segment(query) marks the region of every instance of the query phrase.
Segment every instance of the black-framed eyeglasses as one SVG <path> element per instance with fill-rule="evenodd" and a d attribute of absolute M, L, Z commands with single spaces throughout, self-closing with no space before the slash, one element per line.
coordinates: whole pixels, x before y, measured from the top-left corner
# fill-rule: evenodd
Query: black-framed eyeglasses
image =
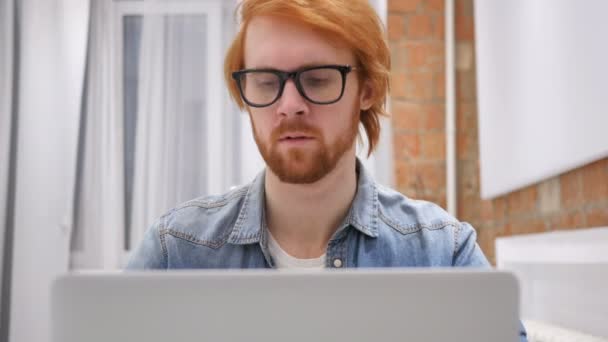
<path fill-rule="evenodd" d="M 264 107 L 272 105 L 281 97 L 287 80 L 293 79 L 299 94 L 311 103 L 325 105 L 338 102 L 343 95 L 346 81 L 346 75 L 357 68 L 347 65 L 323 65 L 319 66 L 307 67 L 290 72 L 286 72 L 273 69 L 246 69 L 238 71 L 232 73 L 232 77 L 237 83 L 242 98 L 250 107 Z"/>

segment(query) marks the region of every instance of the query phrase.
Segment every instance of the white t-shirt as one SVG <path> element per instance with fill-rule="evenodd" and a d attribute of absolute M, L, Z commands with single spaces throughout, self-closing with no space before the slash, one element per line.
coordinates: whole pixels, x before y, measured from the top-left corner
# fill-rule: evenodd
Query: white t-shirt
<path fill-rule="evenodd" d="M 268 246 L 269 252 L 275 264 L 275 267 L 279 269 L 321 269 L 325 268 L 326 258 L 326 254 L 324 254 L 318 258 L 308 259 L 301 259 L 293 257 L 283 250 L 273 236 L 268 232 L 269 241 L 268 242 Z"/>

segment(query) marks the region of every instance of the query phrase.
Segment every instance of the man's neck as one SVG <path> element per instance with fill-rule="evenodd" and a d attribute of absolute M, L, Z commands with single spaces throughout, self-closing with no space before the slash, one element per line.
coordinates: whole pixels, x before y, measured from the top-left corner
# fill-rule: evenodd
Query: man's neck
<path fill-rule="evenodd" d="M 328 242 L 348 212 L 357 190 L 356 160 L 354 155 L 345 154 L 334 170 L 320 180 L 312 184 L 290 184 L 282 182 L 268 169 L 265 176 L 266 214 L 266 221 L 269 229 L 275 239 L 287 253 L 298 258 L 316 258 L 325 253 Z"/>

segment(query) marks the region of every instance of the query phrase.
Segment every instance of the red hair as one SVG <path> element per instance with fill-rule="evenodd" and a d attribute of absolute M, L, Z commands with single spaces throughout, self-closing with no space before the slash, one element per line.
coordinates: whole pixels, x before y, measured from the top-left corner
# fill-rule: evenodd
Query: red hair
<path fill-rule="evenodd" d="M 372 153 L 378 142 L 380 133 L 380 125 L 379 116 L 386 115 L 385 108 L 385 102 L 389 88 L 390 54 L 383 25 L 375 11 L 369 4 L 367 0 L 243 0 L 239 6 L 241 26 L 226 55 L 224 65 L 224 75 L 231 95 L 241 110 L 245 109 L 245 104 L 241 98 L 236 84 L 231 76 L 233 72 L 244 68 L 244 39 L 248 24 L 255 16 L 275 16 L 289 19 L 304 25 L 308 26 L 335 41 L 341 42 L 352 50 L 357 62 L 357 66 L 362 76 L 361 83 L 366 82 L 370 85 L 372 93 L 372 105 L 369 109 L 360 111 L 360 120 L 365 129 L 369 144 L 368 156 Z"/>

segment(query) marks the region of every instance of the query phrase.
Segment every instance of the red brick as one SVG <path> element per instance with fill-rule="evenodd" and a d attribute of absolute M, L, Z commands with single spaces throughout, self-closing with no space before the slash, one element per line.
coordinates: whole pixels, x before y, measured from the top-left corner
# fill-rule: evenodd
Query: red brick
<path fill-rule="evenodd" d="M 560 188 L 561 204 L 562 208 L 568 209 L 577 207 L 583 203 L 582 190 L 580 175 L 580 173 L 576 170 L 567 173 L 560 176 Z"/>
<path fill-rule="evenodd" d="M 426 41 L 422 42 L 407 42 L 403 44 L 406 55 L 406 69 L 413 70 L 444 71 L 444 61 L 445 57 L 444 46 L 441 42 L 429 42 Z"/>
<path fill-rule="evenodd" d="M 588 227 L 595 227 L 608 226 L 608 205 L 592 210 L 586 214 L 586 223 Z"/>
<path fill-rule="evenodd" d="M 412 12 L 416 11 L 418 6 L 421 1 L 419 0 L 389 0 L 388 3 L 388 11 L 391 12 Z"/>
<path fill-rule="evenodd" d="M 419 135 L 414 133 L 404 133 L 400 134 L 395 134 L 394 138 L 395 146 L 395 157 L 400 160 L 405 158 L 407 160 L 411 160 L 419 157 L 420 153 L 420 142 Z"/>
<path fill-rule="evenodd" d="M 429 72 L 409 72 L 404 74 L 404 80 L 399 79 L 398 81 L 404 82 L 404 95 L 406 99 L 417 101 L 425 101 L 433 99 L 433 73 Z"/>
<path fill-rule="evenodd" d="M 397 14 L 389 14 L 388 19 L 388 36 L 389 40 L 398 40 L 404 36 L 404 30 L 405 24 L 403 15 Z"/>
<path fill-rule="evenodd" d="M 478 150 L 478 146 L 477 135 L 476 131 L 468 130 L 467 134 L 466 132 L 457 132 L 457 155 L 459 159 L 463 159 L 470 160 L 477 159 L 479 154 Z"/>
<path fill-rule="evenodd" d="M 573 229 L 585 227 L 585 217 L 583 211 L 569 211 L 571 212 L 562 213 L 555 217 L 550 219 L 550 229 L 553 230 Z"/>
<path fill-rule="evenodd" d="M 434 73 L 433 82 L 433 99 L 435 100 L 444 101 L 445 99 L 445 73 L 443 72 L 436 72 Z"/>
<path fill-rule="evenodd" d="M 552 177 L 541 182 L 538 186 L 538 201 L 539 213 L 542 215 L 551 215 L 557 212 L 562 212 L 561 208 L 560 199 L 560 195 L 561 191 L 560 187 L 560 182 L 558 177 Z"/>
<path fill-rule="evenodd" d="M 507 236 L 507 228 L 508 224 L 504 223 L 497 223 L 494 229 L 496 230 L 496 235 L 497 239 L 499 237 Z"/>
<path fill-rule="evenodd" d="M 493 201 L 489 200 L 481 200 L 481 217 L 480 215 L 481 220 L 485 222 L 489 222 L 493 220 L 494 218 L 494 205 Z"/>
<path fill-rule="evenodd" d="M 444 13 L 444 0 L 426 0 L 425 3 L 425 9 L 428 11 L 432 11 Z"/>
<path fill-rule="evenodd" d="M 444 15 L 438 15 L 434 17 L 433 33 L 433 37 L 435 38 L 443 41 L 445 38 L 445 19 Z"/>
<path fill-rule="evenodd" d="M 413 198 L 425 200 L 445 206 L 445 183 L 441 181 L 445 178 L 445 173 L 440 164 L 432 165 L 416 162 L 414 163 L 405 161 L 401 163 L 408 164 L 401 167 L 397 178 L 400 182 L 398 188 L 403 190 L 402 192 Z"/>
<path fill-rule="evenodd" d="M 396 173 L 395 175 L 396 185 L 399 188 L 411 188 L 415 180 L 412 169 L 409 163 L 405 161 L 401 160 L 397 160 L 395 163 Z"/>
<path fill-rule="evenodd" d="M 391 73 L 400 72 L 405 70 L 406 62 L 405 57 L 406 59 L 406 47 L 402 44 L 390 41 L 389 45 L 391 56 Z"/>
<path fill-rule="evenodd" d="M 478 169 L 477 165 L 478 161 L 474 160 L 459 160 L 457 165 L 458 185 L 458 193 L 463 195 L 472 194 L 479 197 L 479 184 Z"/>
<path fill-rule="evenodd" d="M 392 114 L 393 126 L 396 131 L 418 132 L 421 127 L 423 109 L 423 106 L 406 102 L 400 101 L 392 101 Z"/>
<path fill-rule="evenodd" d="M 535 185 L 534 185 L 515 192 L 508 195 L 507 200 L 509 212 L 512 214 L 515 213 L 532 213 L 536 212 L 537 208 L 537 189 Z"/>
<path fill-rule="evenodd" d="M 439 198 L 436 199 L 433 203 L 437 204 L 438 205 L 442 208 L 447 211 L 447 200 L 445 191 L 441 191 L 440 194 Z"/>
<path fill-rule="evenodd" d="M 517 220 L 509 224 L 511 234 L 516 235 L 523 234 L 538 233 L 547 232 L 547 227 L 542 219 L 531 217 L 533 218 L 523 219 Z"/>
<path fill-rule="evenodd" d="M 395 100 L 392 103 L 392 114 L 394 126 L 392 127 L 399 131 L 414 131 L 418 133 L 424 130 L 433 130 L 431 131 L 443 130 L 444 120 L 444 105 L 435 103 L 414 103 L 405 101 Z"/>
<path fill-rule="evenodd" d="M 460 101 L 474 101 L 476 98 L 476 90 L 475 73 L 471 69 L 466 71 L 456 71 L 456 83 L 457 87 L 456 91 L 457 99 Z"/>
<path fill-rule="evenodd" d="M 459 196 L 458 203 L 458 217 L 461 221 L 465 221 L 469 222 L 474 221 L 478 221 L 481 215 L 480 204 L 479 206 L 480 200 L 478 195 L 472 194 L 468 194 L 464 193 Z"/>
<path fill-rule="evenodd" d="M 492 200 L 493 204 L 493 209 L 494 219 L 498 221 L 502 221 L 506 218 L 507 210 L 507 201 L 505 197 L 500 197 Z"/>
<path fill-rule="evenodd" d="M 504 235 L 501 236 L 511 236 L 513 235 L 511 225 L 510 223 L 505 223 L 503 227 L 504 231 Z"/>
<path fill-rule="evenodd" d="M 583 196 L 585 202 L 590 202 L 608 198 L 608 159 L 604 159 L 585 166 L 581 170 L 582 174 Z"/>
<path fill-rule="evenodd" d="M 433 164 L 429 165 L 425 165 L 422 169 L 423 173 L 423 179 L 425 180 L 426 188 L 436 191 L 445 191 L 446 179 L 446 175 L 445 162 L 442 162 Z"/>
<path fill-rule="evenodd" d="M 457 119 L 456 128 L 458 132 L 468 133 L 473 132 L 477 132 L 477 108 L 475 102 L 463 102 L 461 101 L 457 103 L 456 110 Z"/>
<path fill-rule="evenodd" d="M 455 14 L 459 16 L 472 16 L 474 15 L 473 6 L 473 0 L 455 0 Z"/>
<path fill-rule="evenodd" d="M 463 16 L 457 15 L 455 18 L 455 36 L 457 41 L 474 41 L 474 21 L 472 16 Z"/>
<path fill-rule="evenodd" d="M 423 190 L 438 191 L 445 189 L 446 173 L 445 167 L 445 163 L 430 162 L 428 163 L 418 163 L 414 165 L 414 171 L 417 189 Z"/>
<path fill-rule="evenodd" d="M 473 195 L 479 198 L 479 181 L 478 160 L 460 160 L 457 164 L 458 189 L 458 193 L 464 195 Z"/>
<path fill-rule="evenodd" d="M 407 94 L 406 85 L 408 81 L 405 73 L 399 72 L 391 72 L 391 97 L 396 98 L 405 99 Z"/>
<path fill-rule="evenodd" d="M 428 38 L 432 36 L 434 32 L 432 23 L 432 19 L 430 15 L 426 14 L 421 14 L 419 15 L 413 15 L 409 16 L 407 26 L 407 38 L 413 39 Z"/>
<path fill-rule="evenodd" d="M 474 44 L 470 41 L 459 41 L 455 46 L 455 66 L 457 71 L 473 71 L 475 64 L 474 55 Z"/>
<path fill-rule="evenodd" d="M 423 115 L 424 119 L 424 129 L 432 131 L 442 131 L 445 135 L 445 106 L 442 104 L 425 104 L 425 110 Z"/>
<path fill-rule="evenodd" d="M 495 250 L 496 230 L 488 227 L 475 227 L 477 232 L 477 241 L 484 254 L 488 259 L 491 263 L 495 264 Z"/>
<path fill-rule="evenodd" d="M 442 132 L 438 132 L 436 133 L 427 133 L 420 136 L 421 141 L 422 151 L 421 155 L 425 158 L 431 160 L 445 160 L 445 149 L 446 145 L 445 134 Z"/>

